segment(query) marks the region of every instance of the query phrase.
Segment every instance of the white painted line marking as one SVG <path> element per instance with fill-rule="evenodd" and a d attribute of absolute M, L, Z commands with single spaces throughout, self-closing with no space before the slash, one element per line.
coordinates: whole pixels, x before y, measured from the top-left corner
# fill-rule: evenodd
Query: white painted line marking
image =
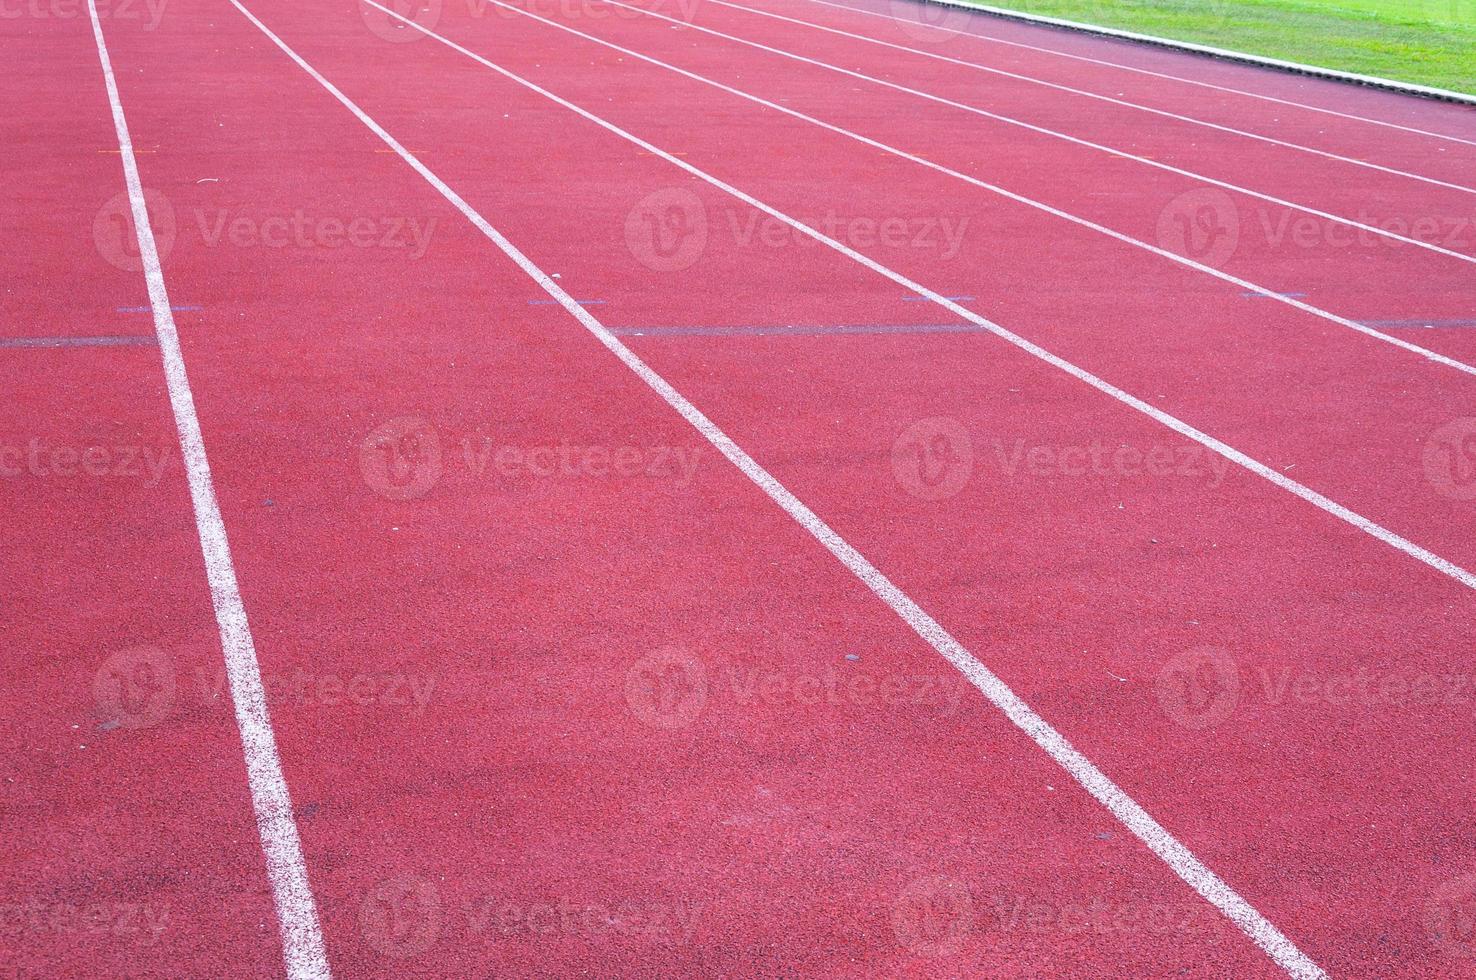
<path fill-rule="evenodd" d="M 921 637 L 966 676 L 971 683 L 1186 882 L 1233 921 L 1285 971 L 1297 978 L 1323 978 L 1326 974 L 1273 925 L 1227 885 L 960 644 L 949 633 L 641 359 L 427 167 L 236 0 L 230 2 L 285 53 L 400 156 L 592 334 L 878 596 Z M 700 171 L 537 86 L 422 28 L 427 33 L 530 89 L 700 177 Z M 778 213 L 709 177 L 703 178 L 777 218 Z M 845 248 L 786 217 L 788 223 L 837 248 Z M 927 295 L 927 291 L 908 283 L 909 288 Z"/>
<path fill-rule="evenodd" d="M 1400 130 L 1420 136 L 1426 136 L 1452 143 L 1463 143 L 1468 146 L 1476 146 L 1476 140 L 1469 140 L 1443 133 L 1433 133 L 1429 130 L 1419 130 L 1411 125 L 1403 125 L 1383 120 L 1376 120 L 1365 115 L 1357 115 L 1303 102 L 1296 102 L 1257 92 L 1247 92 L 1243 89 L 1233 89 L 1229 86 L 1221 86 L 1194 78 L 1186 78 L 1182 75 L 1170 75 L 1165 72 L 1141 68 L 1082 55 L 1073 55 L 1069 52 L 1059 52 L 1052 47 L 1040 47 L 1036 44 L 1027 44 L 1022 41 L 1010 41 L 988 34 L 976 34 L 972 31 L 964 31 L 965 35 L 990 44 L 1004 44 L 1009 47 L 1019 47 L 1030 52 L 1038 52 L 1044 55 L 1054 55 L 1058 58 L 1067 58 L 1092 65 L 1100 65 L 1104 68 L 1114 68 L 1168 81 L 1180 81 L 1187 86 L 1196 86 L 1202 89 L 1212 89 L 1216 92 L 1223 92 L 1254 99 L 1290 106 L 1294 109 L 1305 109 L 1309 112 L 1320 112 L 1325 115 L 1335 115 L 1343 120 L 1352 120 L 1356 123 L 1367 123 L 1371 125 L 1382 125 L 1393 130 Z M 889 21 L 897 21 L 884 13 L 879 13 L 874 10 L 865 10 L 842 3 L 831 3 L 831 0 L 809 0 L 822 6 L 873 16 Z M 744 7 L 750 10 L 754 7 Z"/>
<path fill-rule="evenodd" d="M 252 637 L 233 566 L 226 530 L 216 499 L 208 461 L 149 218 L 132 145 L 94 0 L 87 2 L 116 132 L 172 410 L 176 423 L 243 750 L 258 829 L 280 925 L 287 976 L 292 980 L 325 980 L 331 976 L 313 895 L 310 888 L 288 790 L 281 768 Z"/>
<path fill-rule="evenodd" d="M 766 17 L 792 21 L 820 30 L 838 34 L 977 70 L 1030 83 L 1121 106 L 1298 151 L 1470 194 L 1476 194 L 1476 189 L 1350 157 L 1203 120 L 1014 72 L 844 31 L 721 0 L 711 0 L 721 5 L 733 7 Z M 881 17 L 885 15 L 820 0 L 809 1 Z"/>
<path fill-rule="evenodd" d="M 554 102 L 846 256 L 916 294 L 925 297 L 963 319 L 980 326 L 1026 352 L 1103 392 L 1347 523 L 1476 591 L 1476 575 L 1429 551 L 1163 411 L 999 325 L 736 188 L 714 176 L 495 63 L 379 4 L 376 0 L 361 0 L 505 77 Z M 1254 286 L 1255 291 L 1299 307 L 1305 305 Z M 1305 307 L 1327 317 L 1371 333 L 1355 323 Z M 497 0 L 487 1 L 532 16 Z M 1471 367 L 1452 362 L 1470 373 Z M 581 33 L 554 23 L 570 33 Z"/>
<path fill-rule="evenodd" d="M 1476 141 L 1421 129 L 1258 93 L 1076 54 L 972 32 L 965 32 L 966 36 L 985 42 L 1023 49 L 1068 59 L 1204 88 L 1397 130 L 1445 141 L 1476 146 Z M 817 4 L 890 20 L 895 20 L 884 14 L 826 0 L 810 0 Z"/>
<path fill-rule="evenodd" d="M 890 154 L 1123 242 L 1148 251 L 1177 263 L 1389 344 L 1469 375 L 1476 376 L 1476 367 L 1313 306 L 1294 297 L 1274 291 L 1081 217 L 846 129 L 678 67 L 497 0 L 483 0 L 541 23 L 822 128 Z M 376 7 L 381 6 L 371 0 L 363 0 Z M 448 44 L 454 43 L 432 34 Z"/>
<path fill-rule="evenodd" d="M 1359 74 L 1180 40 L 1003 8 L 969 0 L 932 0 L 940 5 L 961 7 L 969 12 L 991 14 L 997 17 L 1040 24 L 1175 49 L 1179 51 L 1206 54 L 1222 59 L 1317 77 L 1326 80 L 1336 80 L 1406 94 L 1413 94 L 1468 105 L 1476 105 L 1476 95 L 1393 79 Z"/>
<path fill-rule="evenodd" d="M 730 34 L 678 19 L 618 0 L 603 0 L 612 5 L 627 9 L 780 56 L 835 72 L 971 113 L 1219 187 L 1379 236 L 1448 256 L 1475 265 L 1476 257 L 1431 243 L 1280 198 L 1111 147 L 905 86 Z M 709 0 L 714 4 L 748 10 L 720 0 Z"/>

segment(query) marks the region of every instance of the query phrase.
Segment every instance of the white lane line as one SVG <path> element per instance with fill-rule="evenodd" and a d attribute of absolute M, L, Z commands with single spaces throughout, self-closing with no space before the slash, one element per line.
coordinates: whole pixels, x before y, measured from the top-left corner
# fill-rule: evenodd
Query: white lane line
<path fill-rule="evenodd" d="M 1144 414 L 1347 523 L 1476 591 L 1476 575 L 1425 549 L 1137 397 L 953 301 L 761 201 L 689 163 L 437 33 L 372 0 L 361 0 L 505 77 L 554 102 L 791 227 L 953 313 Z M 501 0 L 486 0 L 504 7 Z"/>
<path fill-rule="evenodd" d="M 289 980 L 326 980 L 331 977 L 313 894 L 310 888 L 291 802 L 278 755 L 254 644 L 235 573 L 225 526 L 216 500 L 211 474 L 145 201 L 130 137 L 94 0 L 87 1 L 112 113 L 172 409 L 177 429 L 243 750 L 255 815 L 279 922 Z"/>
<path fill-rule="evenodd" d="M 1181 83 L 1388 128 L 1455 143 L 1476 146 L 1476 141 L 1322 107 L 1175 75 L 1159 72 L 1118 63 L 973 32 L 955 32 L 942 29 L 949 36 L 968 36 L 980 41 L 1013 47 L 1082 62 Z M 896 22 L 897 18 L 880 13 L 826 0 L 809 0 L 821 5 L 882 18 Z M 929 26 L 918 22 L 917 26 Z"/>
<path fill-rule="evenodd" d="M 1242 194 L 1388 239 L 1421 248 L 1476 265 L 1476 256 L 1457 251 L 1327 212 L 1111 147 L 916 89 L 723 32 L 617 0 L 603 0 L 610 4 L 770 53 L 868 82 L 1011 125 Z M 710 0 L 715 4 L 744 9 L 718 0 Z"/>
<path fill-rule="evenodd" d="M 1476 194 L 1476 188 L 1462 185 L 1294 143 L 1216 123 L 1022 74 L 849 32 L 722 0 L 710 0 L 718 5 L 731 7 L 761 16 L 787 21 L 824 31 L 970 68 L 1133 109 L 1333 160 L 1470 194 Z"/>
<path fill-rule="evenodd" d="M 773 110 L 793 117 L 911 162 L 1152 253 L 1186 267 L 1215 277 L 1266 298 L 1274 300 L 1469 375 L 1476 376 L 1476 367 L 1304 302 L 1294 296 L 1269 289 L 1081 217 L 932 161 L 722 83 L 498 0 L 482 0 L 531 19 Z M 371 0 L 363 0 L 376 7 L 381 6 Z"/>
<path fill-rule="evenodd" d="M 1187 883 L 1219 909 L 1292 977 L 1325 978 L 1321 969 L 1043 719 L 928 614 L 639 357 L 409 151 L 236 0 L 230 1 L 238 10 L 428 182 L 568 312 L 767 495 L 829 551 L 920 636 L 967 677 L 972 684 Z M 498 72 L 615 133 L 620 130 L 530 82 L 497 67 Z M 629 139 L 672 162 L 677 159 L 628 135 Z"/>

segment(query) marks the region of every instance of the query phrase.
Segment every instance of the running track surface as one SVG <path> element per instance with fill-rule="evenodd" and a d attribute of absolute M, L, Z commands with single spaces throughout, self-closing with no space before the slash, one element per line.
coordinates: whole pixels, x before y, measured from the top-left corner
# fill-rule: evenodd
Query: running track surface
<path fill-rule="evenodd" d="M 1476 536 L 1476 115 L 1464 109 L 903 2 L 798 0 L 429 0 L 392 10 L 341 0 L 121 0 L 106 5 L 13 4 L 3 18 L 5 290 L 0 295 L 0 461 L 8 543 L 0 552 L 5 871 L 0 891 L 4 976 L 1089 976 L 1476 976 L 1476 804 L 1472 789 Z"/>

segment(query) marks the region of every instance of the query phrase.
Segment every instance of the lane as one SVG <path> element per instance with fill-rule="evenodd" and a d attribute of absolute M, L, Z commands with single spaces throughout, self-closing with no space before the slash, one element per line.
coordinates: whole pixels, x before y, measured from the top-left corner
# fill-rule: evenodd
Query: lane
<path fill-rule="evenodd" d="M 1263 69 L 1137 44 L 1019 23 L 989 16 L 930 9 L 905 0 L 896 3 L 807 0 L 768 8 L 850 29 L 1015 71 L 1053 83 L 1077 87 L 1222 126 L 1228 126 L 1338 154 L 1361 157 L 1377 146 L 1379 163 L 1458 182 L 1468 178 L 1472 136 L 1472 108 Z M 1424 131 L 1411 132 L 1297 107 L 1297 102 Z M 1236 94 L 1237 89 L 1291 102 L 1268 102 Z M 1174 76 L 1231 89 L 1227 91 L 1174 81 Z M 1137 71 L 1101 65 L 1100 61 L 1114 62 Z"/>
<path fill-rule="evenodd" d="M 1031 132 L 1029 106 L 1016 106 L 1000 121 L 965 111 L 979 100 L 957 102 L 905 69 L 887 71 L 873 49 L 823 51 L 785 22 L 746 19 L 710 3 L 689 27 L 718 48 L 695 65 L 695 70 L 787 106 L 802 109 L 965 173 L 982 177 L 1159 247 L 1363 322 L 1385 325 L 1397 336 L 1419 344 L 1425 325 L 1471 322 L 1476 312 L 1470 263 L 1454 260 L 1476 247 L 1476 213 L 1461 203 L 1425 194 L 1389 194 L 1390 188 L 1358 187 L 1354 203 L 1329 204 L 1318 191 L 1292 190 L 1291 209 L 1278 183 L 1285 168 L 1227 167 L 1235 184 L 1213 187 L 1189 173 L 1171 174 L 1153 168 L 1156 159 L 1126 160 L 1073 142 L 1071 132 Z M 743 42 L 753 58 L 774 68 L 756 73 L 727 63 L 723 49 Z M 1338 182 L 1312 166 L 1298 170 L 1306 184 L 1325 187 Z M 692 53 L 677 41 L 661 49 L 679 65 L 692 64 Z M 640 46 L 639 23 L 615 36 L 622 43 Z M 631 7 L 615 4 L 604 21 L 630 20 Z M 938 140 L 937 133 L 963 130 L 974 140 Z M 666 27 L 682 22 L 655 9 L 650 14 Z M 1137 140 L 1125 132 L 1110 142 L 1118 147 Z M 837 84 L 846 86 L 848 99 L 828 95 Z M 912 92 L 886 88 L 884 74 Z M 1454 254 L 1446 255 L 1409 245 L 1412 241 Z M 1225 148 L 1209 146 L 1206 154 L 1223 158 Z M 919 118 L 916 110 L 926 101 L 929 112 Z M 1050 169 L 1037 165 L 1043 157 L 1054 161 Z M 1379 208 L 1392 207 L 1401 212 L 1396 218 Z M 776 52 L 797 54 L 800 62 Z"/>
<path fill-rule="evenodd" d="M 0 23 L 0 47 L 7 53 L 3 95 L 7 177 L 0 210 L 8 240 L 6 288 L 0 296 L 0 384 L 6 395 L 0 418 L 0 507 L 7 516 L 7 545 L 0 552 L 0 632 L 4 671 L 0 732 L 7 798 L 0 824 L 7 846 L 6 873 L 0 877 L 0 969 L 13 976 L 122 976 L 282 972 L 280 941 L 228 695 L 208 681 L 221 672 L 221 654 L 173 422 L 147 306 L 126 200 L 107 102 L 86 13 L 43 7 Z"/>
<path fill-rule="evenodd" d="M 1304 164 L 1337 164 L 1351 180 L 1390 180 L 1428 191 L 1434 189 L 1459 195 L 1463 204 L 1475 191 L 1468 176 L 1450 177 L 1427 173 L 1421 168 L 1393 166 L 1380 162 L 1367 146 L 1352 154 L 1340 154 L 1318 148 L 1299 138 L 1282 139 L 1263 134 L 1245 126 L 1229 126 L 1205 120 L 1191 113 L 1178 113 L 1123 98 L 1119 93 L 1094 91 L 1066 82 L 1050 82 L 1027 72 L 1011 71 L 971 59 L 955 58 L 929 44 L 901 43 L 887 38 L 905 23 L 882 21 L 882 36 L 845 30 L 796 16 L 810 9 L 759 8 L 716 0 L 714 8 L 739 11 L 748 17 L 799 27 L 803 34 L 819 33 L 866 44 L 873 57 L 880 51 L 925 63 L 930 74 L 946 68 L 945 76 L 957 85 L 960 95 L 976 92 L 981 86 L 997 86 L 1001 104 L 1043 102 L 1056 110 L 1058 119 L 1106 137 L 1139 129 L 1144 149 L 1167 159 L 1195 160 L 1193 144 L 1204 140 L 1231 145 L 1243 165 L 1260 160 L 1284 160 Z M 1411 140 L 1410 134 L 1364 126 L 1366 144 L 1371 140 L 1404 145 Z M 1205 154 L 1196 166 L 1213 168 L 1222 161 L 1215 153 Z M 1445 142 L 1437 149 L 1464 148 L 1464 144 Z"/>
<path fill-rule="evenodd" d="M 827 518 L 887 556 L 880 565 L 1002 665 L 1010 679 L 1049 701 L 1070 732 L 1114 758 L 1113 767 L 1236 869 L 1229 880 L 1292 924 L 1290 933 L 1336 970 L 1417 974 L 1458 969 L 1463 949 L 1427 923 L 1458 890 L 1472 858 L 1457 815 L 1469 811 L 1460 765 L 1468 718 L 1460 703 L 1410 705 L 1412 678 L 1459 675 L 1470 617 L 1464 591 L 1323 520 L 1254 482 L 1224 480 L 1201 490 L 1190 473 L 1145 478 L 1142 471 L 1023 483 L 966 481 L 951 497 L 927 499 L 953 473 L 945 455 L 916 468 L 917 433 L 896 445 L 914 422 L 941 414 L 963 429 L 981 469 L 992 431 L 1053 451 L 1095 437 L 1105 445 L 1177 451 L 1139 417 L 1082 396 L 1080 386 L 1007 349 L 953 333 L 754 338 L 751 331 L 666 334 L 632 323 L 643 353 L 691 388 L 719 424 L 744 432 L 766 466 L 805 487 Z M 516 117 L 524 94 L 461 74 L 454 60 L 420 42 L 388 48 L 372 79 L 355 70 L 363 53 L 344 49 L 353 10 L 326 5 L 312 15 L 285 5 L 270 11 L 271 23 L 427 158 L 475 206 L 524 193 L 517 185 L 491 179 L 524 138 L 541 170 L 598 171 L 625 157 L 574 153 L 548 165 L 538 148 L 549 132 L 580 133 L 564 120 L 545 118 L 543 134 L 516 129 L 468 160 L 452 137 L 468 124 L 427 118 L 415 109 L 442 85 L 463 94 L 473 119 L 479 104 Z M 623 223 L 587 223 L 577 243 L 539 237 L 566 203 L 554 196 L 536 213 L 500 211 L 538 261 L 580 287 L 630 254 Z M 644 96 L 582 53 L 550 64 L 561 49 L 503 29 L 497 36 L 569 82 L 599 71 L 605 112 Z M 791 271 L 762 293 L 766 303 L 784 303 L 786 283 L 810 288 L 827 266 L 823 253 L 752 245 L 753 262 L 782 251 Z M 705 252 L 687 270 L 673 271 L 662 297 L 677 313 L 708 297 Z M 1222 688 L 1196 683 L 1199 667 L 1215 682 L 1222 661 L 1187 659 L 1205 645 L 1224 650 L 1245 693 L 1226 708 Z M 1349 709 L 1343 685 L 1361 671 L 1380 693 L 1402 677 L 1403 699 Z M 603 296 L 602 317 L 647 313 L 652 296 Z M 654 105 L 713 108 L 674 90 Z M 717 269 L 727 268 L 729 248 L 719 237 L 711 242 Z M 1247 535 L 1246 528 L 1278 527 L 1275 538 Z M 1045 926 L 1054 939 L 1073 934 L 1060 923 Z M 695 129 L 681 152 L 696 159 Z M 816 166 L 813 144 L 795 152 Z"/>
<path fill-rule="evenodd" d="M 636 109 L 675 87 L 682 105 L 716 98 L 726 112 L 746 104 L 735 97 L 596 43 L 608 24 L 577 38 L 567 29 L 507 10 L 532 32 L 573 37 L 587 47 L 572 59 L 593 58 L 628 85 L 625 102 L 615 103 L 590 80 L 572 78 L 562 89 L 665 144 L 695 155 L 705 144 L 704 164 L 793 213 L 851 234 L 854 217 L 870 219 L 871 236 L 862 249 L 879 247 L 877 229 L 884 221 L 932 215 L 935 226 L 978 227 L 945 254 L 902 236 L 882 246 L 894 268 L 968 297 L 967 304 L 1120 386 L 1149 397 L 1152 405 L 1230 442 L 1278 471 L 1298 468 L 1298 479 L 1463 566 L 1472 564 L 1471 542 L 1459 530 L 1463 502 L 1435 482 L 1412 482 L 1403 475 L 1422 466 L 1420 452 L 1462 416 L 1451 408 L 1449 392 L 1464 380 L 1442 365 L 1429 364 L 1273 301 L 1268 302 L 1142 251 L 1092 237 L 1058 220 L 1043 225 L 1038 213 L 995 195 L 959 193 L 960 184 L 763 106 L 749 109 L 739 131 L 795 157 L 783 172 L 753 168 L 747 155 L 734 156 L 728 136 L 707 134 L 673 112 L 650 117 Z M 446 28 L 552 86 L 564 68 L 549 57 L 526 59 L 511 20 L 488 32 L 486 21 L 472 15 Z M 804 183 L 818 166 L 831 182 L 819 202 Z M 752 241 L 752 235 L 728 219 L 734 240 Z M 1007 233 L 1013 249 L 1002 256 L 993 243 Z M 1043 285 L 1037 272 L 1044 267 L 1057 273 Z M 1171 315 L 1165 315 L 1163 296 L 1175 298 Z M 673 31 L 651 32 L 657 46 Z M 939 214 L 941 200 L 958 210 Z M 944 281 L 934 271 L 941 256 Z"/>
<path fill-rule="evenodd" d="M 221 477 L 221 496 L 265 671 L 307 678 L 307 700 L 274 713 L 335 969 L 347 975 L 549 971 L 633 975 L 657 959 L 676 971 L 715 973 L 772 968 L 822 974 L 1039 971 L 1062 957 L 1105 972 L 1177 971 L 1199 963 L 1243 975 L 1268 974 L 1267 960 L 1124 833 L 736 471 L 703 451 L 689 428 L 472 230 L 340 109 L 227 7 L 184 14 L 158 37 L 123 36 L 112 42 L 133 126 L 173 146 L 170 159 L 142 165 L 186 213 L 223 204 L 240 235 L 215 248 L 183 236 L 171 257 L 170 282 L 214 296 L 211 315 L 183 337 Z M 283 5 L 275 19 L 310 18 L 306 45 L 336 54 L 351 80 L 411 118 L 433 97 L 450 139 L 427 153 L 476 174 L 475 189 L 532 222 L 535 241 L 570 243 L 562 228 L 611 189 L 610 167 L 643 184 L 665 165 L 629 153 L 608 158 L 609 138 L 572 131 L 552 154 L 539 104 L 422 48 L 406 51 L 413 87 L 386 56 L 365 72 L 363 26 L 352 6 L 312 12 Z M 423 259 L 387 248 L 255 244 L 246 230 L 296 207 L 307 217 L 438 219 Z M 426 697 L 397 705 L 354 679 L 388 673 Z M 568 207 L 519 208 L 542 180 L 573 189 Z M 1112 927 L 1057 932 L 1095 902 Z M 588 277 L 554 269 L 592 305 Z M 192 191 L 195 173 L 220 173 L 222 187 Z M 215 99 L 178 99 L 223 76 Z M 489 123 L 486 97 L 517 124 Z M 221 289 L 222 267 L 251 289 Z M 321 680 L 339 678 L 331 711 Z M 779 312 L 791 300 L 760 293 Z"/>
<path fill-rule="evenodd" d="M 3 260 L 8 287 L 0 291 L 0 336 L 46 338 L 99 334 L 99 310 L 107 314 L 105 333 L 152 332 L 122 311 L 146 303 L 136 249 L 128 244 L 128 207 L 118 168 L 117 145 L 110 128 L 100 78 L 96 92 L 102 106 L 66 106 L 67 112 L 56 111 L 64 100 L 57 81 L 62 65 L 80 73 L 86 67 L 91 35 L 76 16 L 60 17 L 41 7 L 46 15 L 4 19 L 0 24 L 0 40 L 9 56 L 0 132 L 8 151 L 0 161 L 3 186 L 0 190 L 0 231 L 17 246 L 6 250 Z M 56 294 L 42 287 L 58 275 L 57 251 L 89 257 L 88 274 L 70 283 L 70 303 L 53 302 Z"/>
<path fill-rule="evenodd" d="M 221 673 L 221 657 L 155 348 L 0 351 L 0 371 L 10 399 L 0 435 L 0 492 L 10 528 L 0 573 L 6 584 L 0 627 L 5 636 L 0 741 L 9 803 L 0 822 L 7 844 L 6 872 L 0 890 L 0 966 L 18 976 L 174 975 L 183 972 L 282 974 L 280 943 L 228 693 L 212 681 Z"/>

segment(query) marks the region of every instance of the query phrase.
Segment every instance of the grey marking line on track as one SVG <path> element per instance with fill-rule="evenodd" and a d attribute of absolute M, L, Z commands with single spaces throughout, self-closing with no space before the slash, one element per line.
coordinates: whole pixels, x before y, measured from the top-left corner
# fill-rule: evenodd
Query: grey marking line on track
<path fill-rule="evenodd" d="M 1217 187 L 1391 240 L 1447 256 L 1476 265 L 1476 256 L 1471 255 L 1312 207 L 1304 205 L 1159 161 L 930 93 L 789 51 L 678 19 L 618 0 L 603 0 L 611 5 L 634 11 L 756 49 L 864 81 L 1019 128 Z M 713 0 L 715 4 L 747 10 L 752 9 Z"/>
<path fill-rule="evenodd" d="M 985 328 L 969 323 L 892 325 L 779 325 L 757 326 L 661 326 L 605 327 L 615 336 L 667 337 L 707 336 L 712 337 L 763 336 L 887 335 L 946 333 L 988 333 Z"/>
<path fill-rule="evenodd" d="M 331 976 L 315 904 L 308 880 L 289 793 L 282 771 L 251 631 L 235 574 L 227 534 L 217 502 L 205 448 L 129 134 L 95 1 L 87 2 L 115 128 L 171 406 L 176 425 L 241 741 L 255 816 L 280 928 L 288 980 L 326 980 Z"/>
<path fill-rule="evenodd" d="M 153 313 L 152 307 L 145 306 L 143 307 L 118 307 L 115 312 L 124 313 Z M 203 307 L 196 305 L 175 305 L 170 307 L 172 312 L 186 312 L 199 311 Z"/>
<path fill-rule="evenodd" d="M 988 191 L 997 195 L 1158 255 L 1178 264 L 1279 301 L 1285 304 L 1472 376 L 1476 376 L 1476 367 L 1369 327 L 1219 270 L 1036 200 L 798 111 L 567 26 L 498 0 L 483 0 L 528 18 L 776 111 Z M 375 0 L 361 0 L 383 10 Z M 469 57 L 479 57 L 467 51 Z"/>
<path fill-rule="evenodd" d="M 1476 327 L 1476 319 L 1397 319 L 1393 320 L 1366 320 L 1362 322 L 1372 327 L 1388 329 L 1431 329 L 1446 328 L 1459 329 Z"/>
<path fill-rule="evenodd" d="M 1436 179 L 1345 157 L 1340 155 L 1191 117 L 1176 114 L 1148 106 L 1062 85 L 1032 76 L 1015 73 L 861 35 L 854 35 L 805 21 L 800 21 L 823 30 L 828 30 L 969 67 L 999 74 L 1148 112 L 1313 154 L 1331 158 L 1437 184 L 1446 183 Z M 1271 97 L 1135 68 L 968 32 L 959 35 L 1051 54 L 1201 86 L 1391 128 L 1455 143 L 1476 145 L 1476 141 L 1427 131 Z M 807 0 L 812 3 L 896 22 L 896 18 L 881 13 L 823 0 Z M 749 6 L 740 8 L 756 13 L 767 14 Z M 1476 189 L 1445 185 L 1475 193 Z M 951 36 L 959 33 L 943 29 L 944 35 Z M 740 7 L 736 4 L 722 3 L 726 6 Z"/>
<path fill-rule="evenodd" d="M 155 346 L 159 343 L 156 336 L 108 336 L 0 338 L 0 348 L 64 348 L 87 347 L 144 346 Z"/>
<path fill-rule="evenodd" d="M 1285 971 L 1296 978 L 1325 978 L 1326 974 L 1260 913 L 1213 872 L 989 670 L 917 604 L 723 432 L 680 392 L 653 370 L 416 157 L 236 0 L 229 2 L 440 193 L 607 348 L 823 546 L 955 668 L 1185 882 L 1232 921 Z M 851 257 L 914 292 L 927 296 L 997 333 L 1008 333 L 852 250 L 591 113 L 415 24 L 422 31 L 559 105 L 650 152 Z M 369 0 L 365 1 L 409 24 L 414 23 Z"/>

